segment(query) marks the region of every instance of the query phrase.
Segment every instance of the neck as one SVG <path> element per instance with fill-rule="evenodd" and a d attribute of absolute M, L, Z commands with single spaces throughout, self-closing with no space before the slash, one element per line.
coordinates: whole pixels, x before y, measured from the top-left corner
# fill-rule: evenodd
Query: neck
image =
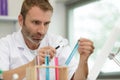
<path fill-rule="evenodd" d="M 33 50 L 38 49 L 38 48 L 40 44 L 35 43 L 25 38 L 24 39 L 26 44 L 29 49 Z"/>
<path fill-rule="evenodd" d="M 23 33 L 22 31 L 23 37 L 25 42 L 28 48 L 32 50 L 38 49 L 38 48 L 40 44 L 41 43 L 37 43 L 33 42 L 26 38 L 24 34 Z"/>
<path fill-rule="evenodd" d="M 32 50 L 38 49 L 39 45 L 40 44 L 36 44 L 29 41 L 27 41 L 25 42 L 28 48 Z"/>

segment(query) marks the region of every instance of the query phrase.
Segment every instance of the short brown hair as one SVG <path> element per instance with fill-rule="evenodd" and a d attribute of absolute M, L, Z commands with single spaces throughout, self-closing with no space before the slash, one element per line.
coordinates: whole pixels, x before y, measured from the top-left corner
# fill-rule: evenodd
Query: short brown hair
<path fill-rule="evenodd" d="M 36 6 L 45 11 L 49 10 L 53 12 L 53 8 L 49 2 L 48 0 L 24 0 L 24 2 L 23 2 L 20 14 L 24 17 L 22 18 L 25 19 L 26 15 L 30 9 L 34 6 Z"/>

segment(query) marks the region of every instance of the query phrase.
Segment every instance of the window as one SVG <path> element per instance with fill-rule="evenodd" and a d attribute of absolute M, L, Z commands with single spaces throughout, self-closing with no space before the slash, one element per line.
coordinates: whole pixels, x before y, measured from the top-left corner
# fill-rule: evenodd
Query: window
<path fill-rule="evenodd" d="M 68 19 L 69 17 L 68 24 L 68 37 L 71 44 L 71 46 L 73 46 L 77 40 L 81 37 L 89 38 L 90 39 L 94 42 L 95 48 L 94 54 L 90 56 L 93 58 L 90 58 L 89 63 L 89 67 L 91 68 L 93 66 L 95 58 L 96 58 L 108 37 L 111 31 L 115 25 L 116 21 L 119 20 L 120 16 L 120 7 L 119 5 L 120 1 L 118 0 L 100 0 L 98 1 L 92 2 L 88 4 L 80 6 L 74 7 L 69 8 L 68 13 Z M 101 71 L 101 72 L 105 73 L 116 72 L 120 72 L 120 66 L 116 64 L 113 60 L 107 59 L 107 60 Z M 120 47 L 120 37 L 119 37 L 116 42 L 111 51 L 111 53 L 116 53 Z M 116 56 L 116 57 L 120 62 L 120 54 L 119 52 Z"/>

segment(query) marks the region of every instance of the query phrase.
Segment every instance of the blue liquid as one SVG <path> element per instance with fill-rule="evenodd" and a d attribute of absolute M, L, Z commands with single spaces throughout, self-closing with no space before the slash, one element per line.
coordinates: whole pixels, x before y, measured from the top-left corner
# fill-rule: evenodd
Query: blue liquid
<path fill-rule="evenodd" d="M 50 78 L 49 75 L 50 77 L 49 68 L 48 67 L 46 69 L 46 80 L 50 80 Z M 46 55 L 45 59 L 45 63 L 47 67 L 48 65 L 49 67 L 49 59 L 50 59 L 49 55 Z"/>
<path fill-rule="evenodd" d="M 78 48 L 78 43 L 76 43 L 76 44 L 68 58 L 65 63 L 67 65 L 68 65 L 75 54 Z"/>

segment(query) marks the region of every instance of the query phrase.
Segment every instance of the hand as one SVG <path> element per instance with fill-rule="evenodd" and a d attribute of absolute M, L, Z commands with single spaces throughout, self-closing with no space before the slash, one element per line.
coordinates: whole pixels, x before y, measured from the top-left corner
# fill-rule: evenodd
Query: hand
<path fill-rule="evenodd" d="M 91 53 L 93 53 L 94 49 L 93 42 L 91 40 L 84 38 L 80 38 L 82 39 L 79 39 L 78 43 L 79 47 L 78 50 L 80 54 L 80 58 L 87 60 Z"/>
<path fill-rule="evenodd" d="M 38 55 L 40 64 L 44 64 L 45 62 L 45 57 L 47 54 L 48 52 L 50 56 L 50 58 L 51 60 L 54 56 L 56 52 L 55 48 L 48 46 L 46 47 L 44 47 L 38 50 Z"/>

